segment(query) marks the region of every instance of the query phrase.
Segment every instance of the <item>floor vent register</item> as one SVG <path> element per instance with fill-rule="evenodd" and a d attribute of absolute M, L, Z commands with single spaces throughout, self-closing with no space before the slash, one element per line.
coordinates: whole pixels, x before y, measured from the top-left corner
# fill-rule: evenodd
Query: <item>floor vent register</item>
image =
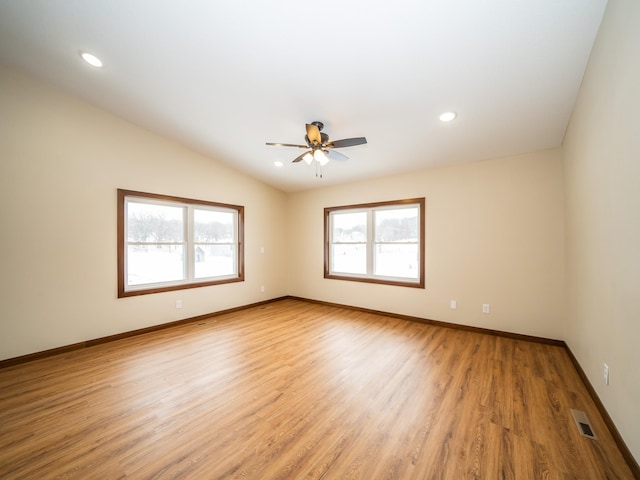
<path fill-rule="evenodd" d="M 571 414 L 581 435 L 593 439 L 597 439 L 591 424 L 585 412 L 577 410 L 571 409 Z"/>

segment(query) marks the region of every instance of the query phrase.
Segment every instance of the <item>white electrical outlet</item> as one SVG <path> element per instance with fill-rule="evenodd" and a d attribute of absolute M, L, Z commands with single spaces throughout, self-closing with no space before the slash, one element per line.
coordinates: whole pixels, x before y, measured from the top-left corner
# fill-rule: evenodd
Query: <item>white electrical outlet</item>
<path fill-rule="evenodd" d="M 180 309 L 182 306 L 182 301 L 180 300 L 176 300 L 175 304 L 175 308 L 178 309 Z"/>
<path fill-rule="evenodd" d="M 483 304 L 482 308 L 482 312 L 485 314 L 489 314 L 490 312 L 490 305 L 488 304 Z"/>
<path fill-rule="evenodd" d="M 604 383 L 607 385 L 609 385 L 609 366 L 605 363 L 602 365 L 604 366 L 603 371 Z"/>
<path fill-rule="evenodd" d="M 457 307 L 457 301 L 455 300 L 450 300 L 450 309 L 456 309 Z"/>
<path fill-rule="evenodd" d="M 260 290 L 263 294 L 265 292 L 265 288 L 266 287 L 262 286 L 261 285 Z"/>

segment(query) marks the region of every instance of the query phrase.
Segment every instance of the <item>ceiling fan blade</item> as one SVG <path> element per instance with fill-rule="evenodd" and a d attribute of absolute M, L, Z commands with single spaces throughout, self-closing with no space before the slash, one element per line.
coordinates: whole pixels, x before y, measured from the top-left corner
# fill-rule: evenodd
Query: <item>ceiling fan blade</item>
<path fill-rule="evenodd" d="M 354 146 L 368 143 L 365 137 L 355 137 L 357 138 L 352 138 L 333 141 L 327 143 L 326 148 L 338 148 Z"/>
<path fill-rule="evenodd" d="M 318 126 L 311 124 L 306 124 L 307 137 L 309 141 L 312 145 L 322 145 L 322 138 Z"/>
<path fill-rule="evenodd" d="M 302 159 L 303 161 L 303 157 L 308 154 L 312 152 L 311 151 L 307 151 L 295 158 L 292 162 L 292 163 L 296 163 L 301 161 Z"/>
<path fill-rule="evenodd" d="M 340 161 L 348 160 L 348 157 L 339 152 L 332 150 L 323 150 L 329 158 L 333 160 Z"/>
<path fill-rule="evenodd" d="M 308 148 L 308 146 L 304 145 L 291 144 L 281 143 L 276 143 L 266 142 L 266 145 L 273 146 L 293 147 L 302 148 Z"/>

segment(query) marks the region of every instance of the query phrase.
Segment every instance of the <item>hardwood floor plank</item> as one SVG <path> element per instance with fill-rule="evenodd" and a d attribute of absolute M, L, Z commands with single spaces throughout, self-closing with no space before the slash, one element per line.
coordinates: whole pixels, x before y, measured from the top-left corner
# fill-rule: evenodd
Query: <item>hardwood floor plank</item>
<path fill-rule="evenodd" d="M 58 355 L 0 369 L 0 479 L 322 479 L 506 479 L 633 478 L 564 348 L 420 323 L 376 314 L 290 299 L 285 300 Z M 581 437 L 569 413 L 572 407 L 587 412 L 599 440 Z"/>

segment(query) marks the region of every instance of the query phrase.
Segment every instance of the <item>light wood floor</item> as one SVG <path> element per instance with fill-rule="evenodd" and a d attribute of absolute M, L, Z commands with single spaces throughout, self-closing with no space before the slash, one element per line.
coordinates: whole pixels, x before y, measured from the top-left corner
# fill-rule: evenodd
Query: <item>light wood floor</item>
<path fill-rule="evenodd" d="M 632 476 L 563 348 L 439 327 L 289 299 L 279 302 L 141 336 L 129 338 L 0 370 L 0 478 L 5 479 L 376 479 L 626 479 Z M 580 437 L 568 409 L 586 410 L 599 440 Z"/>

